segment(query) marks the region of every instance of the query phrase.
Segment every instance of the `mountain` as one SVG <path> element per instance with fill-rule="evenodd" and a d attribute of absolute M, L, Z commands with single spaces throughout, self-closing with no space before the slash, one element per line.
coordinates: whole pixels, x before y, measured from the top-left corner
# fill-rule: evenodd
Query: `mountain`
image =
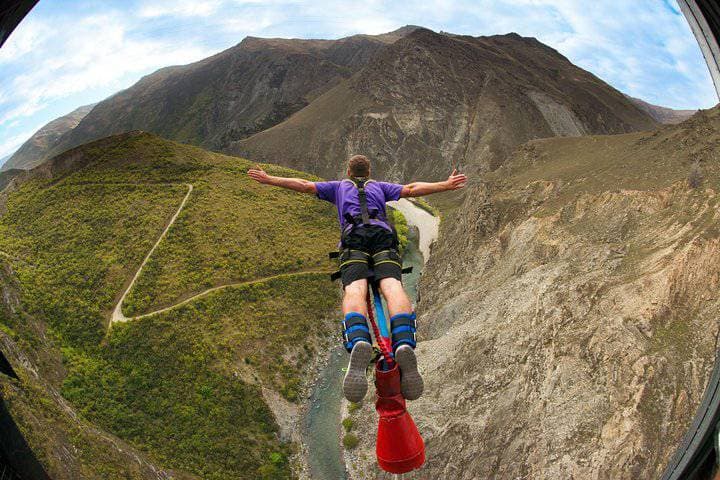
<path fill-rule="evenodd" d="M 79 125 L 65 136 L 53 152 L 57 154 L 69 148 L 106 136 L 136 129 L 152 132 L 167 138 L 218 151 L 226 150 L 229 144 L 276 124 L 307 105 L 324 92 L 361 68 L 376 52 L 415 28 L 409 26 L 390 33 L 379 35 L 357 35 L 336 40 L 270 39 L 247 37 L 238 45 L 206 59 L 189 65 L 164 68 L 142 79 L 131 87 L 99 103 Z"/>
<path fill-rule="evenodd" d="M 0 348 L 18 374 L 17 380 L 0 374 L 0 407 L 4 402 L 32 450 L 53 479 L 199 478 L 268 479 L 289 478 L 298 434 L 295 428 L 299 407 L 320 352 L 325 352 L 335 333 L 339 290 L 329 284 L 327 252 L 335 247 L 337 226 L 331 206 L 313 198 L 256 184 L 245 174 L 250 162 L 161 139 L 151 134 L 134 131 L 80 146 L 14 178 L 0 196 Z M 310 177 L 304 174 L 269 165 L 265 167 L 274 174 Z"/>
<path fill-rule="evenodd" d="M 514 34 L 485 37 L 475 37 L 441 34 L 425 29 L 416 29 L 379 52 L 365 67 L 318 98 L 305 108 L 278 125 L 232 145 L 230 151 L 258 160 L 277 162 L 327 177 L 342 175 L 346 157 L 362 151 L 375 161 L 375 175 L 396 180 L 443 177 L 457 164 L 476 172 L 496 169 L 517 145 L 534 138 L 619 133 L 655 128 L 656 122 L 616 90 L 590 73 L 575 66 L 556 51 L 532 38 L 524 38 Z"/>
<path fill-rule="evenodd" d="M 715 360 L 719 320 L 720 238 L 719 199 L 715 187 L 720 180 L 720 164 L 714 154 L 720 144 L 720 108 L 698 113 L 687 122 L 650 132 L 536 140 L 519 147 L 501 168 L 473 180 L 463 203 L 443 219 L 441 235 L 421 279 L 419 361 L 426 380 L 426 395 L 409 406 L 427 440 L 428 462 L 423 473 L 429 478 L 591 478 L 614 479 L 659 478 L 698 408 Z M 360 435 L 368 458 L 356 468 L 374 470 L 368 430 Z"/>
<path fill-rule="evenodd" d="M 628 96 L 629 99 L 658 122 L 664 124 L 677 124 L 686 120 L 698 111 L 696 110 L 677 110 L 651 104 L 640 99 Z"/>
<path fill-rule="evenodd" d="M 29 139 L 4 163 L 0 162 L 0 170 L 19 169 L 30 169 L 38 165 L 48 159 L 50 152 L 57 146 L 62 135 L 68 132 L 77 126 L 80 121 L 91 111 L 95 104 L 83 106 L 78 108 L 66 115 L 58 118 L 48 123 L 39 130 Z"/>

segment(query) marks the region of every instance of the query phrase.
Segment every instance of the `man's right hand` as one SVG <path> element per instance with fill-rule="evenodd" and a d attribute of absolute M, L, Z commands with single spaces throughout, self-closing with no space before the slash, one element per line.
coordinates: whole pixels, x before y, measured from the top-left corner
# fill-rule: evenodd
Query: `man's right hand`
<path fill-rule="evenodd" d="M 454 169 L 452 173 L 445 182 L 444 181 L 447 190 L 456 190 L 462 188 L 466 185 L 467 181 L 466 175 L 457 173 L 457 169 Z"/>
<path fill-rule="evenodd" d="M 260 183 L 265 184 L 270 184 L 270 176 L 257 164 L 255 167 L 248 170 L 248 175 L 253 179 Z"/>

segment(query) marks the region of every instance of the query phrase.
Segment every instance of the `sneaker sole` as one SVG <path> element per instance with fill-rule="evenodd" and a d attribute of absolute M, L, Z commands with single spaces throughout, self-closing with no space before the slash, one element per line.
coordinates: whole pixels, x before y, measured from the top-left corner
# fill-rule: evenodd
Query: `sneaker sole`
<path fill-rule="evenodd" d="M 343 392 L 346 399 L 351 402 L 358 403 L 362 401 L 367 392 L 368 386 L 366 372 L 372 356 L 373 350 L 371 344 L 363 341 L 356 344 L 351 353 L 348 368 L 343 381 Z"/>
<path fill-rule="evenodd" d="M 417 359 L 414 350 L 408 345 L 401 345 L 395 353 L 395 359 L 401 371 L 401 391 L 405 400 L 416 400 L 422 395 L 424 388 L 424 383 L 422 377 L 419 372 L 417 366 Z"/>

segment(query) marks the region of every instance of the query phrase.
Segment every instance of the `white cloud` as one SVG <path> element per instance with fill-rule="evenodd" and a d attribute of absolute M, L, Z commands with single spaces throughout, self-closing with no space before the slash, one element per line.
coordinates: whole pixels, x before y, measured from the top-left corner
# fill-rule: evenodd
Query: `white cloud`
<path fill-rule="evenodd" d="M 170 64 L 185 64 L 208 56 L 213 52 L 200 46 L 186 46 L 180 49 L 171 39 L 133 38 L 128 34 L 130 28 L 128 18 L 116 13 L 98 14 L 79 19 L 71 25 L 60 25 L 53 36 L 46 38 L 45 44 L 37 47 L 42 54 L 36 54 L 31 64 L 10 81 L 0 83 L 0 104 L 7 104 L 11 98 L 15 106 L 0 111 L 0 125 L 31 115 L 44 108 L 51 102 L 91 89 L 106 87 L 122 88 L 118 82 L 133 74 L 139 74 Z M 62 33 L 72 28 L 73 34 L 66 36 Z"/>
<path fill-rule="evenodd" d="M 0 50 L 0 65 L 16 61 L 24 56 L 40 47 L 46 40 L 47 36 L 51 33 L 47 25 L 43 22 L 33 19 L 29 19 L 22 24 L 22 28 L 18 28 Z"/>
<path fill-rule="evenodd" d="M 150 18 L 166 16 L 185 17 L 206 17 L 216 13 L 223 2 L 219 0 L 205 0 L 201 1 L 193 0 L 155 0 L 157 1 L 147 2 L 140 8 L 139 17 L 144 18 Z"/>

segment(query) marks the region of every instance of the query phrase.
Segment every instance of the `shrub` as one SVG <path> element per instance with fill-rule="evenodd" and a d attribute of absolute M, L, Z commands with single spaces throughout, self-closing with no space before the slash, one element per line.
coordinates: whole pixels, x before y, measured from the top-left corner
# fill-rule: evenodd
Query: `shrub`
<path fill-rule="evenodd" d="M 430 204 L 424 199 L 419 197 L 411 200 L 415 205 L 419 207 L 436 217 L 440 217 L 440 211 L 436 208 Z"/>
<path fill-rule="evenodd" d="M 342 420 L 342 424 L 346 432 L 350 432 L 352 429 L 354 425 L 352 418 L 348 417 L 346 417 L 346 418 Z"/>
<path fill-rule="evenodd" d="M 389 211 L 388 219 L 393 226 L 396 230 L 398 238 L 399 244 L 399 250 L 401 254 L 404 252 L 406 247 L 408 243 L 408 238 L 409 228 L 406 220 L 404 216 L 400 211 L 396 209 L 390 208 Z"/>
<path fill-rule="evenodd" d="M 357 447 L 359 443 L 359 441 L 358 437 L 353 434 L 349 433 L 344 436 L 343 441 L 343 445 L 346 450 L 351 450 Z"/>

